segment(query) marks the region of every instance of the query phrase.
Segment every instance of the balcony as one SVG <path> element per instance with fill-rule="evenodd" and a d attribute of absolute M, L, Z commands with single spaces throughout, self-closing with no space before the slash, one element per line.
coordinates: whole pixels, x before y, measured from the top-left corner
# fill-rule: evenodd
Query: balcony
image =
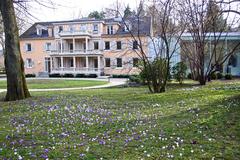
<path fill-rule="evenodd" d="M 51 54 L 52 56 L 56 55 L 102 55 L 103 50 L 63 50 L 61 53 L 61 50 L 52 50 L 48 52 L 50 56 Z"/>
<path fill-rule="evenodd" d="M 59 34 L 59 36 L 64 37 L 72 36 L 70 37 L 75 36 L 87 36 L 91 37 L 92 33 L 91 31 L 85 30 L 78 30 L 74 31 L 61 31 Z"/>

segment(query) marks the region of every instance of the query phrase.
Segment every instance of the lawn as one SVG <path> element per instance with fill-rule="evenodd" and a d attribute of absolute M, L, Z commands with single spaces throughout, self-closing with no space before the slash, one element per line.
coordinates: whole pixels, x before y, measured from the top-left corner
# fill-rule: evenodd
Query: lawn
<path fill-rule="evenodd" d="M 0 159 L 8 158 L 17 159 L 117 159 L 127 159 L 131 160 L 136 159 L 240 159 L 240 82 L 233 81 L 228 83 L 220 82 L 211 83 L 204 87 L 193 85 L 189 83 L 182 86 L 175 84 L 169 85 L 167 92 L 162 94 L 149 94 L 147 88 L 143 87 L 137 88 L 115 88 L 90 90 L 38 93 L 32 93 L 34 97 L 18 102 L 0 102 Z"/>
<path fill-rule="evenodd" d="M 29 88 L 32 89 L 41 89 L 58 88 L 66 88 L 83 87 L 87 87 L 101 85 L 102 85 L 109 83 L 105 81 L 87 80 L 73 80 L 49 79 L 27 79 L 27 83 Z M 0 81 L 0 89 L 6 89 L 6 85 L 7 87 L 6 81 Z"/>

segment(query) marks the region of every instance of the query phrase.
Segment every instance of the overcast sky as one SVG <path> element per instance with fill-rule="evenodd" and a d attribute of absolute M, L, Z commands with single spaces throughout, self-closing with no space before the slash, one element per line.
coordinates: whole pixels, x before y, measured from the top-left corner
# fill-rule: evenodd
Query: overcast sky
<path fill-rule="evenodd" d="M 102 11 L 102 9 L 111 6 L 116 3 L 117 0 L 51 0 L 56 4 L 55 7 L 53 7 L 57 9 L 51 9 L 41 6 L 37 4 L 31 4 L 31 12 L 37 19 L 33 20 L 36 21 L 47 21 L 64 20 L 68 20 L 73 19 L 84 16 L 87 16 L 89 12 L 97 10 L 98 11 Z M 135 9 L 138 3 L 138 0 L 118 0 L 121 4 L 125 6 L 126 6 L 128 3 L 131 9 Z M 42 1 L 46 1 L 48 0 L 44 0 Z"/>

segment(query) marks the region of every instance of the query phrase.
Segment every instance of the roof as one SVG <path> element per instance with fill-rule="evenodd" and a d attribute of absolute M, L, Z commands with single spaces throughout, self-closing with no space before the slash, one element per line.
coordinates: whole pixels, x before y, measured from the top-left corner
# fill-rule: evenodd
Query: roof
<path fill-rule="evenodd" d="M 151 19 L 150 17 L 146 17 L 140 20 L 140 22 L 138 26 L 138 21 L 136 18 L 132 17 L 127 19 L 122 20 L 121 18 L 116 18 L 102 19 L 93 19 L 85 18 L 72 20 L 60 21 L 40 22 L 38 22 L 34 24 L 26 31 L 19 37 L 22 39 L 33 39 L 46 38 L 50 38 L 47 30 L 42 30 L 42 35 L 37 35 L 37 33 L 36 26 L 40 25 L 46 27 L 51 27 L 55 24 L 74 23 L 88 22 L 97 23 L 107 23 L 105 24 L 112 23 L 116 23 L 120 24 L 120 28 L 119 29 L 116 33 L 115 35 L 128 35 L 129 33 L 130 32 L 123 31 L 124 25 L 124 23 L 122 22 L 126 21 L 131 22 L 132 33 L 135 34 L 139 33 L 138 32 L 138 28 L 141 35 L 143 35 L 141 34 L 147 35 L 151 33 L 150 27 L 151 29 Z"/>
<path fill-rule="evenodd" d="M 139 31 L 140 36 L 141 35 L 150 35 L 151 33 L 151 18 L 149 17 L 144 17 L 140 19 L 134 17 L 130 17 L 132 18 L 125 19 L 121 22 L 121 26 L 117 32 L 116 35 L 125 35 L 130 33 L 125 31 L 124 32 L 125 24 L 125 23 L 129 23 L 130 24 L 131 32 L 133 35 L 137 35 Z"/>
<path fill-rule="evenodd" d="M 240 32 L 219 32 L 213 33 L 215 32 L 210 32 L 205 34 L 206 39 L 213 40 L 215 36 L 216 39 L 223 40 L 240 40 Z M 192 34 L 190 33 L 184 33 L 182 36 L 184 40 L 191 40 L 192 38 Z"/>

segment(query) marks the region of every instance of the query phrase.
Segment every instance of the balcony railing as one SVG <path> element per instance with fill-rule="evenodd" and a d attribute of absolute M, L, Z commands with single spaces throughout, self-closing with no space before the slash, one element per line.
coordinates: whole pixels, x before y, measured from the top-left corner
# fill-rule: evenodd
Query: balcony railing
<path fill-rule="evenodd" d="M 62 50 L 64 51 L 58 50 L 52 50 L 48 52 L 50 53 L 48 54 L 53 55 L 64 55 L 68 54 L 67 55 L 71 54 L 75 55 L 76 54 L 97 54 L 95 55 L 99 54 L 103 54 L 102 53 L 103 50 Z"/>
<path fill-rule="evenodd" d="M 63 74 L 99 74 L 103 73 L 104 69 L 102 67 L 101 69 L 95 68 L 71 68 L 66 67 L 62 68 L 54 68 L 51 70 L 51 74 L 56 74 L 54 73 Z"/>
<path fill-rule="evenodd" d="M 80 35 L 87 36 L 91 36 L 92 34 L 92 32 L 87 30 L 76 30 L 74 31 L 62 31 L 58 34 L 61 36 L 71 36 L 75 35 L 82 36 Z"/>

